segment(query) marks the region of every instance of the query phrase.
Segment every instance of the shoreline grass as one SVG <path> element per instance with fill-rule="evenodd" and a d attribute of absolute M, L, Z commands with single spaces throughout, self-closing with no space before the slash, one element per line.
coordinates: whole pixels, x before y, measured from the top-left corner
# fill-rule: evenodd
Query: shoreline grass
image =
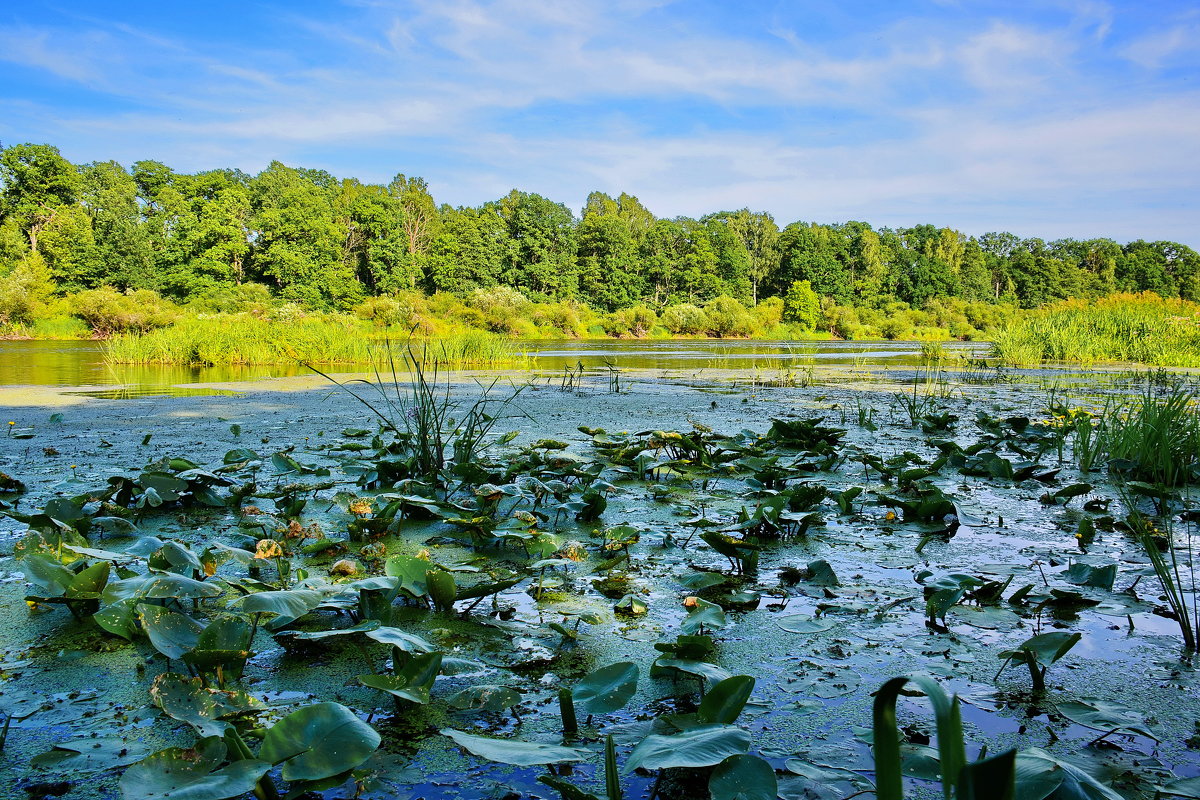
<path fill-rule="evenodd" d="M 415 335 L 409 330 L 375 328 L 348 317 L 330 316 L 293 321 L 259 319 L 246 315 L 185 319 L 173 325 L 142 334 L 121 334 L 105 341 L 105 359 L 113 364 L 173 364 L 198 366 L 265 365 L 298 362 L 321 364 L 373 364 L 391 343 L 412 339 L 427 346 L 439 364 L 450 368 L 520 364 L 529 360 L 514 340 L 484 331 L 466 330 L 433 336 Z"/>
<path fill-rule="evenodd" d="M 1200 367 L 1200 304 L 1176 299 L 1168 299 L 1149 292 L 1138 294 L 1118 294 L 1092 301 L 1067 300 L 1028 313 L 994 336 L 992 354 L 1007 366 L 1035 366 L 1046 361 L 1091 364 L 1106 362 L 1128 362 L 1167 367 Z"/>

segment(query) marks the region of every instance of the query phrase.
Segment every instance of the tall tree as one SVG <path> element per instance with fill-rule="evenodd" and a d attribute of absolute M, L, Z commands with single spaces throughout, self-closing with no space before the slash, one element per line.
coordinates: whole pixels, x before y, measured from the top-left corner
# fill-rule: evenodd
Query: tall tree
<path fill-rule="evenodd" d="M 0 149 L 0 223 L 10 219 L 14 219 L 27 238 L 31 252 L 38 253 L 40 234 L 62 211 L 75 205 L 80 185 L 79 173 L 71 163 L 61 156 L 58 148 L 48 145 L 20 144 Z"/>

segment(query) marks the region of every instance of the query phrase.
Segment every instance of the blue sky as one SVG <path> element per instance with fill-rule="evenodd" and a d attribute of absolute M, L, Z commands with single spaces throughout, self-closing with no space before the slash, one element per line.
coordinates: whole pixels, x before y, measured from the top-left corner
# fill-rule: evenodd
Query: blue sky
<path fill-rule="evenodd" d="M 0 143 L 52 142 L 72 161 L 158 159 L 184 172 L 233 165 L 254 174 L 273 159 L 382 183 L 398 172 L 426 177 L 438 202 L 475 205 L 517 188 L 541 193 L 578 210 L 589 191 L 630 192 L 661 217 L 744 207 L 772 212 L 779 222 L 860 220 L 894 227 L 929 222 L 973 233 L 1007 229 L 1024 236 L 1172 239 L 1200 247 L 1200 6 L 1187 2 L 897 0 L 893 2 L 661 2 L 657 0 L 418 0 L 135 2 L 7 3 L 0 11 Z"/>

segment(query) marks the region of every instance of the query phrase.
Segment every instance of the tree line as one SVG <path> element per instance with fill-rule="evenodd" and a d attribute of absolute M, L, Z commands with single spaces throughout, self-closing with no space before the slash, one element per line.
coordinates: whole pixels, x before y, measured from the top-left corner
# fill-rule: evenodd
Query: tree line
<path fill-rule="evenodd" d="M 877 308 L 899 301 L 917 308 L 936 297 L 1035 306 L 1060 298 L 1101 296 L 1117 291 L 1152 291 L 1166 297 L 1200 300 L 1200 256 L 1186 245 L 1170 242 L 1022 238 L 1002 231 L 973 237 L 946 227 L 875 228 L 866 222 L 777 224 L 770 214 L 745 210 L 715 212 L 699 218 L 658 218 L 634 196 L 592 192 L 579 216 L 562 203 L 519 189 L 474 208 L 437 204 L 423 179 L 400 174 L 385 186 L 274 162 L 255 176 L 230 168 L 184 174 L 156 161 L 137 161 L 128 169 L 112 161 L 73 165 L 51 145 L 19 144 L 0 149 L 0 271 L 11 293 L 62 293 L 107 286 L 124 291 L 149 289 L 179 301 L 195 300 L 241 287 L 267 286 L 276 297 L 317 309 L 348 309 L 370 297 L 414 290 L 460 294 L 499 286 L 510 287 L 535 300 L 574 300 L 608 311 L 643 305 L 653 309 L 729 296 L 751 305 L 766 297 L 785 297 L 798 282 L 808 281 L 814 293 L 843 305 Z"/>

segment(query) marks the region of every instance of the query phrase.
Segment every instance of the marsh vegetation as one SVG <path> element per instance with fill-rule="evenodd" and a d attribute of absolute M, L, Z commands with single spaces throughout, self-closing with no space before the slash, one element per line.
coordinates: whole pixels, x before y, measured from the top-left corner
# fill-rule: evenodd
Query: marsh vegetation
<path fill-rule="evenodd" d="M 1197 601 L 1193 551 L 1199 430 L 1194 390 L 1185 377 L 1160 372 L 1030 376 L 964 367 L 931 346 L 918 370 L 809 372 L 803 380 L 681 383 L 598 369 L 518 384 L 509 379 L 463 382 L 422 348 L 393 350 L 391 368 L 283 407 L 273 395 L 160 401 L 195 426 L 170 429 L 98 401 L 52 414 L 25 409 L 7 427 L 1 488 L 12 578 L 4 584 L 4 753 L 25 792 L 140 798 L 491 796 L 787 798 L 814 797 L 1193 797 Z"/>

